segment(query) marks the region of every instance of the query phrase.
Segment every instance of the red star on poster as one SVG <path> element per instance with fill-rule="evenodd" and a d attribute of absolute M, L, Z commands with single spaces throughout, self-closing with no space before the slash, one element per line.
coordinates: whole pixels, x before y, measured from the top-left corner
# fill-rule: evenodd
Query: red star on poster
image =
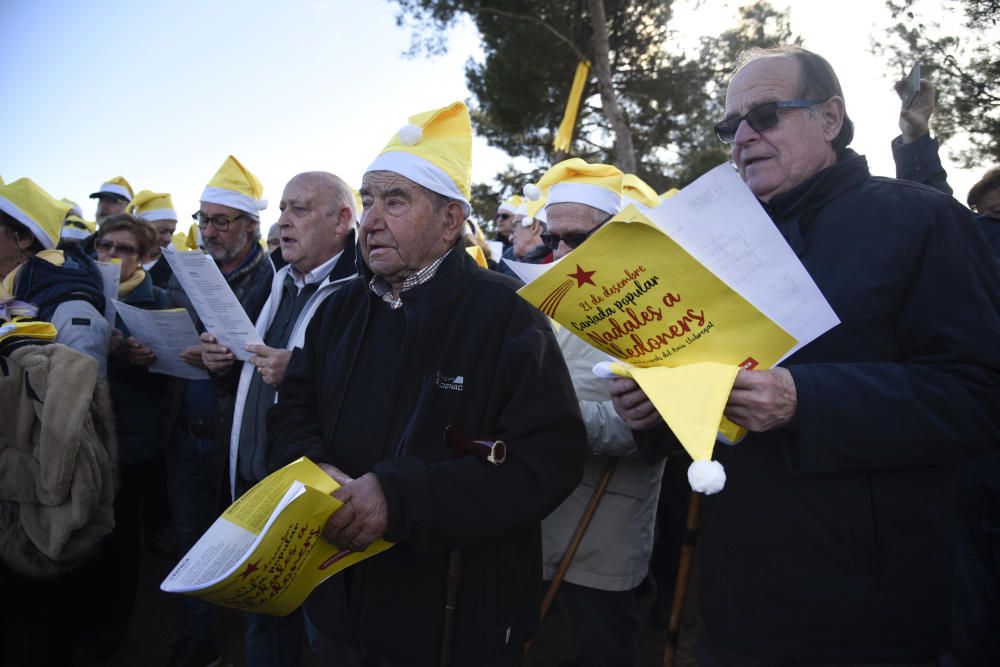
<path fill-rule="evenodd" d="M 245 570 L 239 575 L 241 578 L 245 578 L 255 571 L 259 570 L 259 566 L 260 560 L 256 561 L 258 562 L 252 563 L 248 563 Z"/>
<path fill-rule="evenodd" d="M 590 284 L 596 287 L 592 277 L 597 271 L 584 271 L 578 263 L 576 266 L 576 273 L 566 274 L 577 281 L 578 288 L 583 286 L 585 284 Z"/>

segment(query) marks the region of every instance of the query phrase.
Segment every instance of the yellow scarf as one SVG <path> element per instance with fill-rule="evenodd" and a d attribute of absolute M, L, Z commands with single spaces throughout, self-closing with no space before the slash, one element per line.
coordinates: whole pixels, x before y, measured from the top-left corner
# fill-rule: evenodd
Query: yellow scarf
<path fill-rule="evenodd" d="M 138 267 L 130 278 L 124 281 L 119 284 L 118 297 L 123 298 L 127 295 L 145 279 L 146 273 L 141 267 Z"/>
<path fill-rule="evenodd" d="M 0 284 L 0 298 L 13 296 L 16 278 L 20 265 L 5 276 Z M 62 266 L 64 263 L 64 257 L 61 250 L 51 249 L 47 249 L 39 252 L 36 256 L 56 266 Z"/>

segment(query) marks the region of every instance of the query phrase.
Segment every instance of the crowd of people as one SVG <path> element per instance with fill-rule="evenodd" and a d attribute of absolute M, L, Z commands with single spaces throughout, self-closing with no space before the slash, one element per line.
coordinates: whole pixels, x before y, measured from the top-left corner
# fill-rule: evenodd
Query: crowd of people
<path fill-rule="evenodd" d="M 470 222 L 471 126 L 467 107 L 458 102 L 410 117 L 365 171 L 358 190 L 327 172 L 301 172 L 283 186 L 277 221 L 262 240 L 263 187 L 251 171 L 230 155 L 203 189 L 194 225 L 184 234 L 169 196 L 112 178 L 96 191 L 96 225 L 72 201 L 56 199 L 27 177 L 0 186 L 0 522 L 0 569 L 6 654 L 18 664 L 71 666 L 78 651 L 97 658 L 113 656 L 129 629 L 143 545 L 165 544 L 180 557 L 209 528 L 219 512 L 276 469 L 306 455 L 335 480 L 343 507 L 328 520 L 323 537 L 342 549 L 361 551 L 381 537 L 396 545 L 328 579 L 287 617 L 245 613 L 245 660 L 251 666 L 299 665 L 306 646 L 319 665 L 519 665 L 538 626 L 542 592 L 555 579 L 582 666 L 637 666 L 641 623 L 635 594 L 653 574 L 658 592 L 650 621 L 661 626 L 669 612 L 687 494 L 683 448 L 637 383 L 591 372 L 606 356 L 520 299 L 510 262 L 547 263 L 566 257 L 628 203 L 653 209 L 662 197 L 634 175 L 575 157 L 553 165 L 537 183 L 498 204 L 494 241 Z M 851 146 L 854 131 L 837 76 L 824 58 L 796 46 L 746 52 L 728 82 L 725 117 L 715 127 L 741 177 L 830 303 L 841 323 L 771 369 L 739 370 L 723 414 L 749 435 L 715 454 L 731 473 L 724 491 L 706 498 L 699 555 L 697 660 L 704 667 L 1000 665 L 1000 169 L 990 169 L 962 204 L 953 197 L 927 124 L 935 105 L 930 81 L 900 115 L 901 135 L 891 142 L 898 178 L 875 177 Z M 264 342 L 233 351 L 205 326 L 163 254 L 170 245 L 209 254 Z M 183 379 L 153 371 L 158 352 L 130 331 L 110 297 L 146 310 L 186 308 L 201 338 L 179 354 L 203 379 Z M 183 596 L 183 631 L 165 665 L 216 666 L 222 659 L 213 605 Z M 450 446 L 445 432 L 507 445 L 502 461 Z M 567 569 L 562 559 L 597 488 L 606 489 Z M 119 266 L 111 295 L 101 265 Z"/>

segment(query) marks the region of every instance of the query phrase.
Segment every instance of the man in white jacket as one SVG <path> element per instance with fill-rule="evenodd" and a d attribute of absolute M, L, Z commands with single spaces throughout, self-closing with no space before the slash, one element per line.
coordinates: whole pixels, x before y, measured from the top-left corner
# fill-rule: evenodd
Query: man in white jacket
<path fill-rule="evenodd" d="M 640 625 L 634 590 L 646 576 L 652 548 L 657 505 L 664 461 L 649 466 L 640 456 L 628 426 L 618 416 L 611 403 L 608 381 L 593 375 L 594 364 L 610 359 L 561 326 L 555 334 L 568 367 L 586 428 L 587 448 L 583 480 L 566 500 L 542 522 L 544 578 L 551 579 L 557 569 L 575 529 L 608 463 L 617 460 L 610 482 L 559 590 L 580 655 L 579 664 L 588 667 L 611 665 L 631 666 L 638 665 Z M 622 207 L 623 174 L 613 166 L 586 163 L 577 157 L 553 166 L 537 184 L 548 196 L 546 207 L 549 229 L 546 239 L 557 260 L 565 256 Z M 569 259 L 563 273 L 569 273 L 573 265 Z"/>
<path fill-rule="evenodd" d="M 277 390 L 294 348 L 301 347 L 309 322 L 323 301 L 341 285 L 356 276 L 354 223 L 355 207 L 352 190 L 341 178 L 325 172 L 306 172 L 293 177 L 283 191 L 278 222 L 281 252 L 286 265 L 275 274 L 270 295 L 255 325 L 265 344 L 247 346 L 252 355 L 247 363 L 237 364 L 233 353 L 208 333 L 202 334 L 202 360 L 223 385 L 235 386 L 236 399 L 229 453 L 229 476 L 230 490 L 234 499 L 266 476 L 266 439 L 265 419 L 268 409 L 275 401 Z M 283 618 L 249 614 L 245 649 L 247 666 L 298 665 L 303 625 L 301 611 Z"/>

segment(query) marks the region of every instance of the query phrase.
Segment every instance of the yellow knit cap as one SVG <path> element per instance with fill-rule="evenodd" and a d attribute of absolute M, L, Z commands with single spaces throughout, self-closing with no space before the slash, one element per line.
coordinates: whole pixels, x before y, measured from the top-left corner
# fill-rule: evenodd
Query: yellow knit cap
<path fill-rule="evenodd" d="M 400 129 L 365 172 L 388 171 L 397 173 L 437 193 L 461 202 L 467 217 L 471 212 L 471 156 L 472 136 L 470 119 L 467 107 L 462 102 L 455 102 L 449 106 L 420 113 L 410 117 L 409 124 Z"/>
<path fill-rule="evenodd" d="M 64 219 L 71 207 L 65 203 L 55 199 L 29 178 L 21 178 L 11 183 L 0 186 L 0 209 L 27 227 L 46 249 L 54 248 L 59 241 Z"/>

